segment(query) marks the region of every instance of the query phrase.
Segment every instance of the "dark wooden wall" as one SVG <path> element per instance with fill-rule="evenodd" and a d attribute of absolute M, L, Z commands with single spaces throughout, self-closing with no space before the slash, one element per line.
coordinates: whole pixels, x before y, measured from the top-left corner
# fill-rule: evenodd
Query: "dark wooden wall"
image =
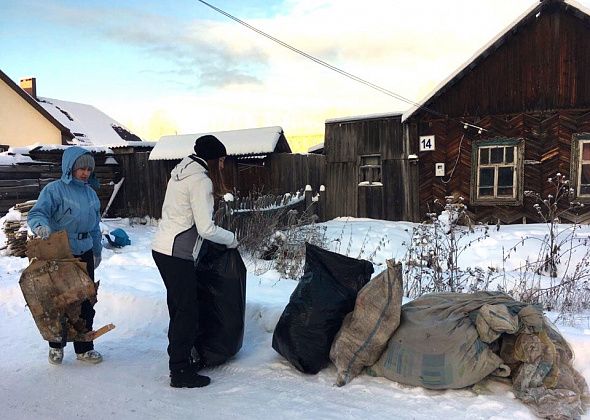
<path fill-rule="evenodd" d="M 0 215 L 5 213 L 16 204 L 30 200 L 36 200 L 42 188 L 50 182 L 61 178 L 61 162 L 63 151 L 59 150 L 46 151 L 38 151 L 32 150 L 29 154 L 32 159 L 40 163 L 24 163 L 7 166 L 0 166 Z M 101 202 L 101 211 L 107 204 L 113 191 L 113 184 L 119 180 L 119 165 L 104 163 L 108 156 L 103 153 L 92 153 L 96 163 L 95 172 L 100 183 L 100 188 L 97 193 Z"/>
<path fill-rule="evenodd" d="M 436 114 L 421 109 L 403 123 L 410 147 L 416 154 L 420 135 L 436 135 L 436 151 L 418 153 L 420 218 L 433 209 L 435 199 L 442 199 L 447 195 L 463 196 L 468 204 L 471 197 L 472 141 L 497 137 L 524 139 L 524 190 L 539 192 L 545 197 L 549 193 L 547 179 L 559 172 L 569 177 L 571 168 L 571 143 L 573 134 L 590 131 L 590 17 L 575 15 L 569 5 L 559 2 L 545 4 L 537 17 L 534 13 L 520 23 L 433 97 L 425 105 Z M 474 219 L 480 221 L 500 221 L 507 223 L 539 220 L 530 199 L 525 199 L 521 206 L 468 205 Z M 435 162 L 445 162 L 447 175 L 442 178 L 434 176 Z M 464 128 L 464 121 L 485 129 L 480 133 L 473 127 Z M 580 220 L 590 220 L 590 213 L 586 213 Z M 568 214 L 565 219 L 573 220 L 576 215 Z"/>
<path fill-rule="evenodd" d="M 330 219 L 339 216 L 367 217 L 390 220 L 411 220 L 417 212 L 417 204 L 412 198 L 411 190 L 416 188 L 417 176 L 416 167 L 408 162 L 408 149 L 402 133 L 401 115 L 332 122 L 327 123 L 325 129 L 326 178 L 326 218 Z M 383 186 L 359 186 L 359 177 L 360 155 L 380 154 L 381 160 L 381 174 Z"/>
<path fill-rule="evenodd" d="M 560 173 L 569 178 L 571 170 L 571 143 L 574 133 L 590 133 L 590 109 L 584 111 L 574 110 L 562 110 L 549 112 L 527 113 L 493 116 L 485 116 L 476 123 L 486 131 L 479 134 L 477 129 L 463 129 L 463 122 L 467 119 L 439 120 L 430 121 L 429 134 L 435 134 L 438 147 L 434 152 L 420 153 L 420 186 L 419 191 L 420 213 L 423 216 L 434 208 L 434 199 L 443 199 L 446 195 L 462 196 L 469 203 L 472 168 L 472 143 L 477 140 L 497 137 L 510 138 L 520 138 L 524 140 L 524 190 L 538 192 L 544 197 L 554 193 L 546 179 Z M 474 220 L 485 222 L 499 220 L 504 223 L 520 223 L 524 221 L 539 221 L 539 217 L 533 207 L 534 201 L 525 197 L 523 204 L 518 206 L 481 205 L 469 204 L 470 213 Z M 576 219 L 576 214 L 565 214 L 563 219 L 571 221 L 578 220 L 584 222 L 590 221 L 590 207 L 579 212 L 583 217 Z M 446 177 L 434 177 L 435 162 L 444 162 L 446 166 Z M 458 162 L 453 173 L 454 162 Z"/>
<path fill-rule="evenodd" d="M 537 111 L 567 108 L 590 108 L 590 48 L 589 44 L 590 26 L 588 19 L 581 19 L 569 12 L 564 11 L 565 5 L 556 3 L 545 8 L 537 18 L 532 18 L 520 25 L 516 33 L 510 32 L 498 47 L 487 52 L 487 56 L 478 60 L 475 67 L 471 66 L 464 72 L 463 77 L 448 88 L 443 88 L 436 97 L 427 104 L 428 107 L 448 116 L 471 116 L 496 115 L 529 111 Z"/>

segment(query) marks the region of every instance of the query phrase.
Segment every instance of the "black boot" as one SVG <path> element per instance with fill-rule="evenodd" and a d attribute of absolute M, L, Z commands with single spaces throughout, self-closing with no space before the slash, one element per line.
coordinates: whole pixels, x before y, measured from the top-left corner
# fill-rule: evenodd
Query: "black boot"
<path fill-rule="evenodd" d="M 183 369 L 171 371 L 170 387 L 181 388 L 185 387 L 188 388 L 203 387 L 209 385 L 210 381 L 209 377 L 197 374 L 197 371 L 193 365 Z"/>

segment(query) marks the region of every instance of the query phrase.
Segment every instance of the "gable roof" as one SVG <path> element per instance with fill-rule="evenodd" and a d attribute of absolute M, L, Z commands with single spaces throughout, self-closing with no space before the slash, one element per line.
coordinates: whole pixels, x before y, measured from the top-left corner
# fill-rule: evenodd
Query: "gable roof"
<path fill-rule="evenodd" d="M 43 116 L 61 132 L 66 138 L 71 139 L 74 137 L 69 128 L 63 124 L 57 119 L 52 115 L 44 108 L 33 98 L 4 73 L 0 69 L 0 80 L 4 81 L 6 84 L 38 112 Z"/>
<path fill-rule="evenodd" d="M 271 127 L 254 128 L 226 131 L 178 135 L 171 135 L 161 137 L 150 154 L 149 160 L 163 160 L 180 159 L 193 153 L 193 147 L 196 139 L 202 135 L 211 134 L 218 138 L 222 142 L 226 148 L 228 155 L 233 156 L 249 156 L 262 155 L 275 152 L 291 152 L 290 148 L 286 140 L 282 127 L 278 126 Z"/>
<path fill-rule="evenodd" d="M 91 105 L 48 98 L 40 98 L 38 100 L 40 105 L 57 120 L 71 131 L 74 137 L 73 143 L 80 145 L 107 146 L 127 145 L 128 140 L 137 141 L 141 141 L 141 139 L 127 130 L 124 126 L 103 112 Z"/>
<path fill-rule="evenodd" d="M 558 4 L 566 10 L 573 12 L 575 16 L 590 22 L 590 9 L 589 9 L 573 0 L 542 0 L 534 4 L 503 30 L 494 38 L 479 50 L 465 63 L 447 78 L 442 82 L 421 101 L 405 112 L 402 117 L 402 123 L 410 118 L 423 107 L 426 109 L 428 104 L 448 90 L 458 82 L 463 76 L 474 68 L 484 59 L 494 52 L 522 27 L 534 19 L 548 7 L 552 5 Z"/>
<path fill-rule="evenodd" d="M 386 113 L 381 113 L 361 115 L 342 117 L 332 118 L 324 120 L 326 124 L 339 123 L 361 121 L 375 119 L 393 118 L 402 116 L 402 112 L 390 112 Z"/>

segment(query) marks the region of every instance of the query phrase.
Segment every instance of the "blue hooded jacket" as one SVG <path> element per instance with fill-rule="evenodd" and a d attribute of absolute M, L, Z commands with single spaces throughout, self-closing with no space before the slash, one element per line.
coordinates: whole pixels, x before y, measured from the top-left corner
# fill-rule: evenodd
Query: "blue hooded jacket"
<path fill-rule="evenodd" d="M 51 232 L 63 230 L 67 232 L 71 250 L 74 255 L 80 255 L 92 249 L 95 256 L 100 256 L 102 251 L 101 236 L 99 224 L 100 220 L 100 200 L 91 185 L 98 187 L 98 182 L 94 173 L 90 175 L 89 184 L 73 177 L 73 166 L 77 158 L 89 152 L 81 147 L 71 146 L 64 151 L 62 159 L 62 175 L 61 179 L 51 182 L 43 188 L 36 203 L 28 214 L 28 225 L 33 231 L 39 226 L 44 225 L 49 227 Z"/>

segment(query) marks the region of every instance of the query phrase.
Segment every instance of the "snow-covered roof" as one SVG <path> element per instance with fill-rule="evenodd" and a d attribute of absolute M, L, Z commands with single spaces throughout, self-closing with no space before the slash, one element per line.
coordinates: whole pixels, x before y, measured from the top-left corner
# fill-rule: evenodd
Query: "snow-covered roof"
<path fill-rule="evenodd" d="M 21 163 L 30 163 L 35 162 L 28 156 L 24 156 L 20 154 L 13 155 L 9 152 L 2 152 L 0 155 L 0 166 L 8 166 L 15 165 Z"/>
<path fill-rule="evenodd" d="M 278 126 L 271 127 L 254 128 L 226 131 L 165 136 L 161 137 L 150 154 L 149 160 L 161 160 L 180 159 L 193 153 L 193 147 L 196 139 L 203 135 L 210 134 L 215 136 L 223 143 L 226 148 L 228 155 L 260 155 L 274 152 L 281 137 L 284 135 L 282 127 Z"/>
<path fill-rule="evenodd" d="M 400 112 L 390 112 L 386 113 L 381 113 L 362 115 L 342 117 L 333 118 L 325 120 L 325 123 L 332 123 L 349 122 L 361 120 L 375 119 L 401 116 L 403 114 Z"/>
<path fill-rule="evenodd" d="M 36 143 L 36 144 L 26 146 L 10 147 L 6 153 L 17 155 L 25 155 L 34 150 L 36 151 L 49 152 L 56 150 L 65 150 L 72 146 L 66 145 L 44 144 L 40 144 Z M 104 146 L 82 145 L 79 146 L 87 150 L 92 153 L 99 153 L 112 154 L 112 150 L 108 147 Z"/>
<path fill-rule="evenodd" d="M 466 62 L 447 78 L 437 86 L 421 101 L 405 112 L 402 117 L 402 123 L 409 118 L 419 109 L 423 107 L 436 96 L 442 93 L 443 88 L 451 86 L 455 80 L 460 78 L 463 74 L 471 69 L 476 61 L 481 57 L 487 56 L 489 52 L 500 46 L 503 42 L 504 38 L 518 26 L 528 20 L 529 17 L 538 16 L 542 9 L 546 7 L 551 2 L 545 1 L 537 1 L 528 9 L 504 29 L 494 38 L 480 49 Z M 577 10 L 585 15 L 590 16 L 590 9 L 573 0 L 560 0 L 565 4 Z"/>
<path fill-rule="evenodd" d="M 324 142 L 317 144 L 308 148 L 308 153 L 312 153 L 316 151 L 320 150 L 324 148 Z"/>
<path fill-rule="evenodd" d="M 125 141 L 125 140 L 120 143 L 107 145 L 105 145 L 105 146 L 111 149 L 115 149 L 127 147 L 144 148 L 153 148 L 157 143 L 157 141 L 140 141 L 142 142 L 134 141 Z"/>
<path fill-rule="evenodd" d="M 121 124 L 93 106 L 91 105 L 48 98 L 38 98 L 38 102 L 48 113 L 71 131 L 74 136 L 73 142 L 80 145 L 93 145 L 97 146 L 106 145 L 120 145 L 128 142 L 117 131 L 123 132 L 125 136 L 139 137 L 132 134 Z"/>

